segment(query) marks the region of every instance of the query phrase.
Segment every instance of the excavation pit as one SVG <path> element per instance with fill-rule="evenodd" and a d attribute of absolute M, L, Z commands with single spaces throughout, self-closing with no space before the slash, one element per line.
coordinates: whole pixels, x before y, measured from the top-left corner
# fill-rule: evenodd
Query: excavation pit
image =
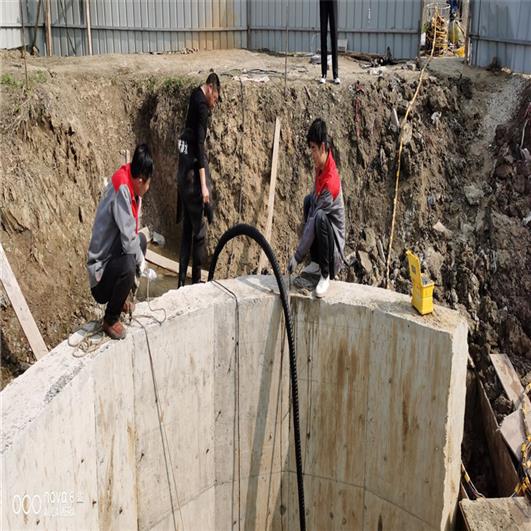
<path fill-rule="evenodd" d="M 138 304 L 137 313 L 166 319 L 160 324 L 150 317 L 138 317 L 143 326 L 133 322 L 125 341 L 108 341 L 84 357 L 64 341 L 2 391 L 2 526 L 7 529 L 175 529 L 197 530 L 232 529 L 298 529 L 297 488 L 291 419 L 288 351 L 281 305 L 274 278 L 252 276 L 172 290 L 151 302 Z M 457 312 L 436 306 L 433 315 L 422 317 L 415 313 L 408 296 L 362 285 L 333 282 L 325 300 L 294 294 L 291 298 L 297 357 L 307 529 L 313 530 L 334 529 L 446 529 L 452 525 L 458 497 L 465 401 L 467 325 Z M 155 387 L 158 392 L 161 424 L 155 399 Z"/>

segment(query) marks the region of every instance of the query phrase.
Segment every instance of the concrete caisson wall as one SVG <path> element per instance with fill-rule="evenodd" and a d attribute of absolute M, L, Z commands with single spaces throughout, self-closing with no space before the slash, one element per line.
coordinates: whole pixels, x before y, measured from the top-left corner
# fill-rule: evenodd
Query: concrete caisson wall
<path fill-rule="evenodd" d="M 2 391 L 2 529 L 174 529 L 194 530 L 235 529 L 297 529 L 298 511 L 290 410 L 288 352 L 280 303 L 272 277 L 246 277 L 171 291 L 151 304 L 166 311 L 166 319 L 162 325 L 142 317 L 146 330 L 134 323 L 125 341 L 104 343 L 97 351 L 77 359 L 65 341 Z M 439 307 L 433 316 L 421 318 L 412 311 L 407 297 L 379 289 L 333 282 L 328 296 L 321 301 L 301 296 L 292 296 L 299 369 L 299 388 L 308 529 L 445 529 L 451 525 L 457 499 L 464 406 L 466 361 L 466 325 L 457 313 Z M 161 429 L 154 395 L 156 386 L 162 418 Z M 147 304 L 140 304 L 136 312 L 148 315 Z"/>

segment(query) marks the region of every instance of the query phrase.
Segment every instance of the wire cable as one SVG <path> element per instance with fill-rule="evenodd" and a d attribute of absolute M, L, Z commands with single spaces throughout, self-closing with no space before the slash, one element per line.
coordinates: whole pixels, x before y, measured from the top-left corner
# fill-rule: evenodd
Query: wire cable
<path fill-rule="evenodd" d="M 256 228 L 246 224 L 238 224 L 226 231 L 221 237 L 215 249 L 209 269 L 208 280 L 212 282 L 220 253 L 229 241 L 239 236 L 247 236 L 259 244 L 271 264 L 279 289 L 284 315 L 288 337 L 292 402 L 293 414 L 294 436 L 298 493 L 300 531 L 306 531 L 304 495 L 301 449 L 299 408 L 296 355 L 292 321 L 288 296 L 276 257 L 271 247 L 265 238 Z"/>

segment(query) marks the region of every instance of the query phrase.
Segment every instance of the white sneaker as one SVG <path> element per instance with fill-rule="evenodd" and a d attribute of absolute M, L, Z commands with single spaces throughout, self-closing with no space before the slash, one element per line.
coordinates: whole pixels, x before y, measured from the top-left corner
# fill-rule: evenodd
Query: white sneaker
<path fill-rule="evenodd" d="M 320 274 L 320 268 L 319 264 L 313 261 L 311 261 L 303 270 L 302 272 L 311 275 L 315 275 Z"/>
<path fill-rule="evenodd" d="M 322 77 L 320 80 L 320 82 L 321 84 L 325 84 L 326 82 L 326 77 Z"/>
<path fill-rule="evenodd" d="M 340 79 L 341 78 L 337 77 L 334 79 L 334 83 L 338 85 L 341 83 Z"/>
<path fill-rule="evenodd" d="M 315 290 L 315 293 L 316 297 L 321 298 L 324 296 L 328 289 L 329 288 L 330 278 L 329 276 L 325 277 L 321 276 L 318 284 Z"/>

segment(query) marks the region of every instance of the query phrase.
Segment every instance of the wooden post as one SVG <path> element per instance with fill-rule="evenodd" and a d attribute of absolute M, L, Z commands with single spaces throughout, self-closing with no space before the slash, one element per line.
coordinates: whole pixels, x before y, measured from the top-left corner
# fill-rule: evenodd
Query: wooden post
<path fill-rule="evenodd" d="M 91 25 L 90 4 L 90 0 L 85 0 L 85 17 L 86 23 L 87 39 L 87 43 L 89 55 L 93 54 L 92 44 Z"/>
<path fill-rule="evenodd" d="M 268 242 L 269 242 L 271 238 L 275 193 L 277 172 L 278 154 L 278 149 L 280 133 L 280 120 L 277 116 L 276 120 L 274 138 L 272 161 L 268 205 L 268 216 L 266 224 L 265 237 Z M 262 269 L 265 265 L 266 257 L 263 250 L 260 255 L 258 267 L 258 274 L 261 274 Z"/>
<path fill-rule="evenodd" d="M 51 30 L 51 9 L 50 0 L 45 0 L 45 29 L 46 39 L 47 55 L 52 57 L 53 53 L 52 33 Z"/>
<path fill-rule="evenodd" d="M 24 8 L 21 0 L 19 0 L 19 4 L 21 20 L 22 32 L 22 45 L 23 53 L 22 51 L 23 56 L 25 72 L 25 82 L 26 90 L 30 89 L 29 88 L 28 77 L 27 65 L 26 52 L 25 31 L 25 27 Z"/>
<path fill-rule="evenodd" d="M 467 7 L 467 14 L 465 30 L 465 42 L 464 47 L 465 45 L 464 56 L 464 64 L 470 64 L 470 33 L 472 16 L 474 12 L 477 7 L 473 2 L 473 0 L 470 0 Z"/>
<path fill-rule="evenodd" d="M 284 99 L 287 95 L 287 69 L 288 49 L 289 37 L 288 33 L 289 29 L 289 3 L 290 2 L 286 1 L 286 17 L 285 40 L 285 61 L 284 84 Z"/>
<path fill-rule="evenodd" d="M 0 279 L 11 303 L 32 350 L 37 360 L 41 358 L 49 352 L 41 335 L 14 274 L 11 268 L 2 245 L 0 243 Z"/>

